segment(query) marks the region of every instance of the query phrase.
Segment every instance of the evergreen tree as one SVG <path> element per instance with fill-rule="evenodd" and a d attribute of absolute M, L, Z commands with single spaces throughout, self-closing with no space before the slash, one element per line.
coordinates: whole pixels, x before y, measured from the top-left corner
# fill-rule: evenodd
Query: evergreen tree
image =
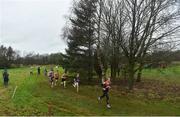
<path fill-rule="evenodd" d="M 95 42 L 94 33 L 94 27 L 95 23 L 94 20 L 96 8 L 96 0 L 80 0 L 79 2 L 74 5 L 73 11 L 73 15 L 75 15 L 70 18 L 71 25 L 68 36 L 67 40 L 68 48 L 66 51 L 67 55 L 66 57 L 68 61 L 69 64 L 68 67 L 69 70 L 81 72 L 88 76 L 88 79 L 91 79 L 93 75 L 93 46 Z"/>

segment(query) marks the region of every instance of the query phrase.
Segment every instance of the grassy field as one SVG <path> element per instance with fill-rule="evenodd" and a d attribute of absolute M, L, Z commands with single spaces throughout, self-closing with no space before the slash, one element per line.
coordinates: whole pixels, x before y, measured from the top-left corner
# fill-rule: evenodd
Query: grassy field
<path fill-rule="evenodd" d="M 148 69 L 144 70 L 143 76 L 148 79 L 154 79 L 164 81 L 168 83 L 169 82 L 175 83 L 174 82 L 178 83 L 176 82 L 180 83 L 180 65 L 176 66 L 176 65 L 172 66 L 171 66 L 165 69 Z"/>
<path fill-rule="evenodd" d="M 134 115 L 138 116 L 143 115 L 180 115 L 180 66 L 175 67 L 171 67 L 160 72 L 158 69 L 149 70 L 145 70 L 143 73 L 144 78 L 142 83 L 136 84 L 133 92 L 128 92 L 121 86 L 112 85 L 112 88 L 110 92 L 110 101 L 112 106 L 111 110 L 106 108 L 105 99 L 99 102 L 97 99 L 98 96 L 102 94 L 100 84 L 88 85 L 80 85 L 80 92 L 77 94 L 75 90 L 70 82 L 65 90 L 62 87 L 58 86 L 52 89 L 49 85 L 47 78 L 42 75 L 40 76 L 37 75 L 29 76 L 29 68 L 23 68 L 11 69 L 9 70 L 10 76 L 10 83 L 8 88 L 4 88 L 2 84 L 2 79 L 0 82 L 0 115 Z M 16 93 L 14 98 L 12 99 L 13 92 L 16 86 L 18 86 Z M 0 73 L 2 73 L 1 69 Z M 61 70 L 62 74 L 62 68 Z"/>

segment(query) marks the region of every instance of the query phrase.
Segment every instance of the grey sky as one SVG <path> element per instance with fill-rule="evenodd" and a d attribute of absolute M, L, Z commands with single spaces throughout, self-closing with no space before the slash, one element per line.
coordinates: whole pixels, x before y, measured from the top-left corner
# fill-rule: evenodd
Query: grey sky
<path fill-rule="evenodd" d="M 2 44 L 6 46 L 11 46 L 15 49 L 22 51 L 30 52 L 34 51 L 34 52 L 43 54 L 46 53 L 64 52 L 64 50 L 66 46 L 65 42 L 60 38 L 61 30 L 66 23 L 64 16 L 69 14 L 69 8 L 70 8 L 72 4 L 72 0 L 0 0 L 0 24 L 1 22 L 0 29 L 0 44 Z"/>

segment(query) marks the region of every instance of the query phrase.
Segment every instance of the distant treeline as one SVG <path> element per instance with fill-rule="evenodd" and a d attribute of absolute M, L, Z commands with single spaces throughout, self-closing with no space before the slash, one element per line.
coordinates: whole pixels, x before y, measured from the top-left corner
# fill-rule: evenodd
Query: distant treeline
<path fill-rule="evenodd" d="M 34 65 L 32 64 L 41 65 L 47 65 L 51 64 L 60 65 L 66 66 L 66 61 L 64 61 L 64 55 L 61 53 L 49 54 L 51 55 L 45 54 L 43 55 L 30 53 L 23 57 L 20 56 L 18 51 L 16 51 L 11 47 L 6 47 L 2 45 L 0 47 L 0 68 L 7 68 L 14 67 L 18 67 L 21 65 Z M 157 63 L 163 61 L 168 62 L 166 63 L 170 63 L 173 61 L 180 61 L 180 50 L 176 50 L 178 51 L 161 51 L 155 52 L 149 55 L 146 59 L 147 63 Z"/>
<path fill-rule="evenodd" d="M 39 54 L 30 53 L 25 56 L 24 57 L 20 56 L 19 52 L 14 50 L 12 47 L 6 47 L 2 45 L 0 47 L 0 68 L 7 68 L 14 67 L 18 67 L 22 65 L 34 65 L 32 64 L 41 65 L 45 65 L 54 64 L 58 65 L 62 64 L 63 58 L 62 53 L 48 54 L 41 55 Z"/>

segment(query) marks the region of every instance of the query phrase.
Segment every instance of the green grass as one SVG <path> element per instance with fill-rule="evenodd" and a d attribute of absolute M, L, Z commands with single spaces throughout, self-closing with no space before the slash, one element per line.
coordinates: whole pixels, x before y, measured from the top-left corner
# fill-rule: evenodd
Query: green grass
<path fill-rule="evenodd" d="M 165 69 L 157 69 L 159 68 L 155 69 L 145 69 L 143 72 L 143 74 L 144 78 L 151 79 L 159 80 L 167 82 L 173 82 L 174 84 L 174 82 L 178 83 L 176 82 L 180 83 L 180 66 L 171 66 Z"/>
<path fill-rule="evenodd" d="M 122 94 L 122 91 L 115 87 L 112 87 L 110 94 L 110 101 L 112 106 L 111 110 L 106 108 L 105 99 L 100 102 L 97 101 L 97 97 L 102 94 L 99 84 L 91 86 L 87 85 L 81 85 L 79 94 L 75 90 L 70 83 L 66 89 L 59 86 L 52 89 L 49 85 L 47 78 L 42 75 L 38 77 L 35 73 L 33 76 L 29 76 L 29 68 L 18 68 L 16 69 L 9 69 L 10 79 L 10 83 L 8 88 L 4 88 L 2 84 L 2 79 L 0 82 L 0 115 L 50 115 L 49 108 L 51 109 L 51 115 L 112 115 L 138 115 L 136 116 L 145 115 L 180 115 L 180 100 L 177 96 L 177 100 L 173 101 L 170 101 L 166 99 L 161 100 L 157 99 L 149 99 L 142 96 L 134 96 L 137 94 L 135 93 Z M 179 67 L 174 68 L 169 68 L 165 71 L 165 75 L 158 72 L 158 70 L 145 70 L 144 73 L 145 78 L 149 79 L 151 78 L 159 80 L 166 82 L 166 79 L 179 82 L 179 72 L 180 74 Z M 13 99 L 11 99 L 14 89 L 17 85 L 18 87 L 15 96 Z M 61 74 L 63 72 L 61 68 L 60 70 Z M 0 69 L 0 74 L 2 71 Z"/>

